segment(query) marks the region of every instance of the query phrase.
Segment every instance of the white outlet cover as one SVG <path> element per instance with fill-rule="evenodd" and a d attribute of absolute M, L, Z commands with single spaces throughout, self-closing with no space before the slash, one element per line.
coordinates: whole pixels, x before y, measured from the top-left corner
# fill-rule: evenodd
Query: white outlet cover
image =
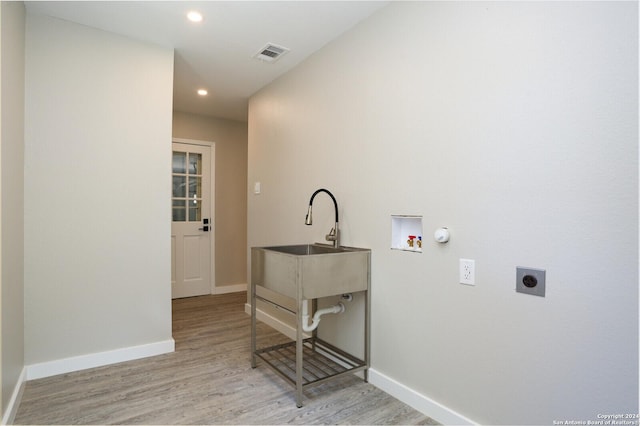
<path fill-rule="evenodd" d="M 469 259 L 459 259 L 459 280 L 460 284 L 471 285 L 475 285 L 475 260 Z"/>

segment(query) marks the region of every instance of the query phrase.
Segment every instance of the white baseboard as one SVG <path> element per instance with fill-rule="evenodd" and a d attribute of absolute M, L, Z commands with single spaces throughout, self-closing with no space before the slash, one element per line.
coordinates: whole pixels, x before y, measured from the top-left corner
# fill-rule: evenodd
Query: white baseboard
<path fill-rule="evenodd" d="M 387 376 L 372 368 L 369 368 L 369 382 L 380 389 L 415 409 L 444 425 L 476 425 L 479 424 L 430 398 L 425 396 Z"/>
<path fill-rule="evenodd" d="M 67 358 L 30 365 L 26 366 L 27 372 L 27 380 L 31 380 L 97 367 L 173 352 L 175 351 L 175 342 L 172 338 L 168 340 L 137 346 Z"/>
<path fill-rule="evenodd" d="M 212 295 L 213 294 L 217 295 L 219 294 L 223 294 L 248 291 L 247 290 L 247 285 L 245 282 L 244 284 L 240 284 L 224 285 L 214 287 Z"/>
<path fill-rule="evenodd" d="M 13 424 L 18 408 L 19 407 L 24 389 L 24 384 L 26 380 L 27 374 L 26 366 L 24 367 L 21 373 L 15 386 L 8 404 L 7 409 L 4 414 L 1 420 L 0 424 L 4 425 L 8 425 Z"/>

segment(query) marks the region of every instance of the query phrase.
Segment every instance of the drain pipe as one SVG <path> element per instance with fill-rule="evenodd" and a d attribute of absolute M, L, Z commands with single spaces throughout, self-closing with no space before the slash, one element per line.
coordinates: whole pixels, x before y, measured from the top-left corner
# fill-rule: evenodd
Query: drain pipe
<path fill-rule="evenodd" d="M 304 302 L 302 310 L 302 328 L 305 332 L 309 332 L 313 331 L 318 327 L 321 317 L 326 314 L 339 314 L 345 312 L 345 307 L 343 303 L 339 303 L 330 307 L 322 309 L 316 311 L 312 319 L 312 323 L 309 325 L 308 303 Z"/>

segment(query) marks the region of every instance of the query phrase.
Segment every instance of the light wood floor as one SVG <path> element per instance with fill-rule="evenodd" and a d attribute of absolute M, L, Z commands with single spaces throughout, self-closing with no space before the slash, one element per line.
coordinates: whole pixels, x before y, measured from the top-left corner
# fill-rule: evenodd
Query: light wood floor
<path fill-rule="evenodd" d="M 349 376 L 305 390 L 304 408 L 296 408 L 293 388 L 264 364 L 259 363 L 256 369 L 250 368 L 250 319 L 244 312 L 246 293 L 181 299 L 173 301 L 173 336 L 176 342 L 176 352 L 169 354 L 71 373 L 27 382 L 14 424 L 245 424 L 438 424 L 432 420 L 355 376 Z M 272 340 L 283 339 L 282 335 L 260 323 L 259 335 Z"/>

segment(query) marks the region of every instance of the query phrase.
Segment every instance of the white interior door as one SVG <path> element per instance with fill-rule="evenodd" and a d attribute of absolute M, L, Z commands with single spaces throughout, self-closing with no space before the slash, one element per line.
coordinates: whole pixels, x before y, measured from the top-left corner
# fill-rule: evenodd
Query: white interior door
<path fill-rule="evenodd" d="M 212 155 L 210 146 L 185 144 L 173 142 L 172 179 L 172 298 L 189 297 L 213 293 L 212 274 L 211 243 L 213 239 L 211 196 Z"/>

